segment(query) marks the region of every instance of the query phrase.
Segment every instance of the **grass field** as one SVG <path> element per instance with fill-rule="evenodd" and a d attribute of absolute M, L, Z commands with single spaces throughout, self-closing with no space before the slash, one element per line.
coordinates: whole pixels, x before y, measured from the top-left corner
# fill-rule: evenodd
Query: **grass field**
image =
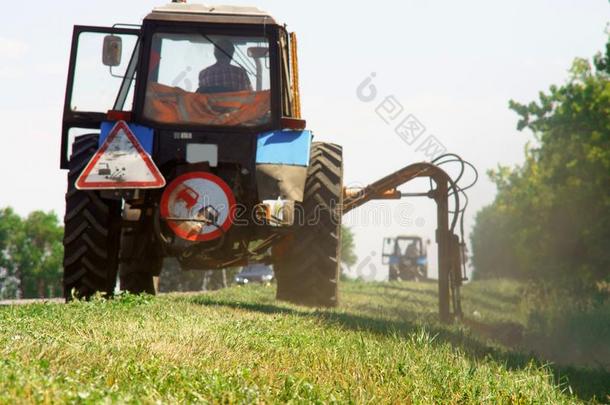
<path fill-rule="evenodd" d="M 436 284 L 420 283 L 342 283 L 342 305 L 334 310 L 313 310 L 274 301 L 274 287 L 237 287 L 214 293 L 195 295 L 171 295 L 154 298 L 128 296 L 109 301 L 78 302 L 67 305 L 39 304 L 0 307 L 0 403 L 31 402 L 144 402 L 285 403 L 428 403 L 551 404 L 610 401 L 610 372 L 585 357 L 556 358 L 557 362 L 574 361 L 575 365 L 546 363 L 561 352 L 553 349 L 554 336 L 545 336 L 543 329 L 532 330 L 532 307 L 524 307 L 519 284 L 503 281 L 474 283 L 464 288 L 465 323 L 447 326 L 437 323 Z M 537 351 L 539 361 L 524 353 L 530 350 Z M 605 337 L 603 328 L 592 334 Z M 608 350 L 610 340 L 599 346 Z"/>

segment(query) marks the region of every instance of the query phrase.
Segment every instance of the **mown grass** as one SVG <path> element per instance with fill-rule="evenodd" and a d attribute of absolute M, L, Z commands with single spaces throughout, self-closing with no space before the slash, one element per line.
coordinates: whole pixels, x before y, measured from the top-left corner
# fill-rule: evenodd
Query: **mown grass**
<path fill-rule="evenodd" d="M 475 326 L 465 323 L 448 326 L 437 323 L 436 285 L 424 283 L 372 283 L 346 282 L 342 288 L 342 306 L 333 310 L 316 310 L 275 302 L 273 287 L 233 288 L 209 294 L 160 296 L 156 298 L 127 296 L 109 301 L 78 302 L 67 305 L 47 304 L 0 307 L 0 403 L 31 402 L 126 403 L 135 402 L 294 403 L 524 403 L 557 404 L 603 401 L 608 387 L 603 370 L 549 366 L 513 350 L 493 334 L 476 328 L 484 325 L 520 321 L 506 315 L 518 292 L 501 285 L 495 293 L 487 287 L 478 292 L 475 284 L 464 291 L 466 314 L 477 312 Z"/>

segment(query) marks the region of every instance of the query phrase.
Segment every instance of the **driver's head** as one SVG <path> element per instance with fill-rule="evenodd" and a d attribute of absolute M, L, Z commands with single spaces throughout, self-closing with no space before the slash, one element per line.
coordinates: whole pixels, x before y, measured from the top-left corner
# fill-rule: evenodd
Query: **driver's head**
<path fill-rule="evenodd" d="M 218 41 L 217 40 L 214 52 L 215 57 L 218 62 L 229 63 L 232 59 L 233 55 L 235 51 L 235 47 L 231 41 L 226 39 L 222 39 Z"/>

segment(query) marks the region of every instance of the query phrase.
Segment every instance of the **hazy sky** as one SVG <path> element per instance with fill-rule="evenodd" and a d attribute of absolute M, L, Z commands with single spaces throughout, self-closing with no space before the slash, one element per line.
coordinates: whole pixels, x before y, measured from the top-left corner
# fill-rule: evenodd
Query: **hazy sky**
<path fill-rule="evenodd" d="M 564 82 L 573 57 L 589 57 L 604 47 L 610 7 L 607 0 L 517 0 L 500 2 L 487 0 L 443 1 L 424 0 L 357 2 L 250 0 L 224 2 L 230 4 L 255 5 L 268 11 L 299 35 L 301 87 L 304 115 L 317 139 L 343 144 L 346 184 L 366 184 L 405 165 L 425 159 L 417 143 L 408 146 L 376 113 L 376 107 L 385 97 L 392 96 L 405 108 L 399 119 L 411 114 L 427 128 L 420 141 L 432 134 L 447 148 L 475 164 L 484 177 L 470 193 L 471 204 L 466 224 L 470 230 L 475 212 L 493 199 L 495 190 L 484 174 L 499 163 L 512 165 L 522 161 L 524 145 L 532 136 L 515 131 L 517 116 L 507 108 L 509 98 L 528 103 L 551 84 Z M 59 169 L 60 128 L 72 26 L 76 24 L 106 26 L 116 23 L 138 23 L 152 8 L 164 1 L 138 0 L 103 0 L 4 2 L 0 20 L 0 181 L 0 207 L 10 205 L 23 215 L 35 209 L 54 210 L 63 217 L 66 174 Z M 361 272 L 382 277 L 388 275 L 379 260 L 382 237 L 399 234 L 418 234 L 432 239 L 435 226 L 435 209 L 432 201 L 407 200 L 371 204 L 345 218 L 355 231 Z M 357 86 L 373 72 L 376 76 L 373 82 L 379 92 L 376 100 L 367 104 L 356 97 Z M 381 212 L 393 220 L 387 224 L 375 219 Z M 426 189 L 420 182 L 405 189 Z"/>

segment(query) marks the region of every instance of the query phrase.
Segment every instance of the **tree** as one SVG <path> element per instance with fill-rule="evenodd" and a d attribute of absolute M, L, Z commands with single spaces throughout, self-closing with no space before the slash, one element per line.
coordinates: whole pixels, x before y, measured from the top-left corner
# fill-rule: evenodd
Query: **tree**
<path fill-rule="evenodd" d="M 350 228 L 346 226 L 342 225 L 341 254 L 341 261 L 349 268 L 354 265 L 357 261 L 357 256 L 355 253 L 355 248 L 354 235 Z"/>
<path fill-rule="evenodd" d="M 478 278 L 499 277 L 520 277 L 519 267 L 515 262 L 515 256 L 510 246 L 512 246 L 511 234 L 508 230 L 509 223 L 508 216 L 504 214 L 498 209 L 496 205 L 490 205 L 482 209 L 477 213 L 472 234 L 471 249 L 472 247 L 472 263 L 475 269 L 474 277 Z"/>
<path fill-rule="evenodd" d="M 575 288 L 590 288 L 598 282 L 609 278 L 610 254 L 610 133 L 610 39 L 604 55 L 596 54 L 593 64 L 583 59 L 575 59 L 569 80 L 563 86 L 551 86 L 547 93 L 540 92 L 538 101 L 526 104 L 510 101 L 510 108 L 520 116 L 518 130 L 529 129 L 534 133 L 535 146 L 526 148 L 524 165 L 513 168 L 502 167 L 489 173 L 499 190 L 495 201 L 478 214 L 472 237 L 475 277 L 506 275 L 554 280 Z"/>
<path fill-rule="evenodd" d="M 46 297 L 53 297 L 62 295 L 62 285 L 63 229 L 59 224 L 58 218 L 54 212 L 47 213 L 40 211 L 34 211 L 25 218 L 19 230 L 14 236 L 13 244 L 10 248 L 12 261 L 16 267 L 20 285 L 21 294 L 23 298 Z"/>
<path fill-rule="evenodd" d="M 19 298 L 19 280 L 17 276 L 16 267 L 11 255 L 13 253 L 15 244 L 15 238 L 20 232 L 22 225 L 21 218 L 14 212 L 11 207 L 0 209 L 0 299 Z"/>

